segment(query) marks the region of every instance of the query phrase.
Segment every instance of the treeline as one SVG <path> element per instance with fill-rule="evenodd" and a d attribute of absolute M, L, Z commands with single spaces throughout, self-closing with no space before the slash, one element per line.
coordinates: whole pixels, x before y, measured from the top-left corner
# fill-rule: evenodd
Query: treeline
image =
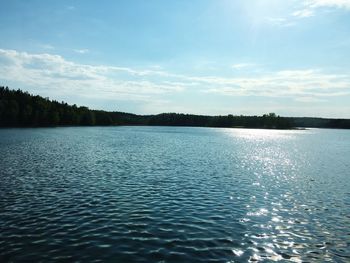
<path fill-rule="evenodd" d="M 96 122 L 96 118 L 101 118 L 100 122 L 105 122 L 110 117 L 107 115 L 96 115 L 86 107 L 78 107 L 75 105 L 71 106 L 64 102 L 60 103 L 56 101 L 50 101 L 49 99 L 38 96 L 33 96 L 20 90 L 12 90 L 0 86 L 0 114 L 1 126 L 9 127 L 20 126 L 45 126 L 68 125 L 94 125 Z"/>
<path fill-rule="evenodd" d="M 7 87 L 0 87 L 0 127 L 31 127 L 54 126 L 74 126 L 113 125 L 137 125 L 170 126 L 192 126 L 215 127 L 239 127 L 262 128 L 272 128 L 287 129 L 292 127 L 292 123 L 289 119 L 280 117 L 272 113 L 258 117 L 259 116 L 235 116 L 231 115 L 225 116 L 205 116 L 185 114 L 167 113 L 156 115 L 138 115 L 120 112 L 109 112 L 97 110 L 91 110 L 86 107 L 78 107 L 75 105 L 69 105 L 64 102 L 60 102 L 39 96 L 34 96 L 20 90 L 12 90 Z"/>
<path fill-rule="evenodd" d="M 301 117 L 294 117 L 290 119 L 292 119 L 296 127 L 300 127 L 319 128 L 333 128 L 346 129 L 350 129 L 350 119 L 335 119 L 321 118 Z"/>
<path fill-rule="evenodd" d="M 308 118 L 284 118 L 272 113 L 261 116 L 236 116 L 232 115 L 222 116 L 207 116 L 186 114 L 166 113 L 155 115 L 141 115 L 119 112 L 110 112 L 98 110 L 91 110 L 86 107 L 79 107 L 75 105 L 69 105 L 64 102 L 60 102 L 39 96 L 34 96 L 26 92 L 19 90 L 12 90 L 7 87 L 0 87 L 0 127 L 34 127 L 57 126 L 90 126 L 99 125 L 103 126 L 114 125 L 137 125 L 170 126 L 190 126 L 213 127 L 232 127 L 289 129 L 295 126 L 304 127 L 308 127 Z M 322 119 L 322 127 L 350 128 L 349 120 L 326 119 Z"/>
<path fill-rule="evenodd" d="M 273 113 L 267 114 L 262 115 L 264 116 L 236 116 L 232 115 L 222 116 L 206 116 L 185 114 L 167 113 L 156 115 L 149 117 L 148 125 L 156 125 L 160 126 L 164 125 L 171 126 L 189 126 L 212 127 L 233 127 L 256 128 L 283 129 L 288 129 L 293 128 L 293 122 L 287 118 L 280 117 Z"/>

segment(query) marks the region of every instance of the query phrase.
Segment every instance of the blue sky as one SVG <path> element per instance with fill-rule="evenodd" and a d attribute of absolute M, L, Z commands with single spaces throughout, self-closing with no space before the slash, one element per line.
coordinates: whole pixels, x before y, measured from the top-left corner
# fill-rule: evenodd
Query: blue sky
<path fill-rule="evenodd" d="M 299 116 L 350 117 L 350 0 L 194 0 L 160 1 L 152 0 L 118 1 L 66 0 L 54 1 L 14 0 L 8 1 L 0 0 L 0 85 L 18 88 L 53 99 L 96 109 L 113 110 L 145 114 L 167 112 L 177 112 L 214 115 L 219 114 L 260 114 L 272 112 L 285 116 Z"/>

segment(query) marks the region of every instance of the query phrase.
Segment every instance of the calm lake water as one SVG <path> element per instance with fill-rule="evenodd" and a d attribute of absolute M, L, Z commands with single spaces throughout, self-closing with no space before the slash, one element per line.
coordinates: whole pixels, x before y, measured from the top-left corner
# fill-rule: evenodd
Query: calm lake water
<path fill-rule="evenodd" d="M 93 127 L 89 128 L 0 129 L 0 262 L 37 261 L 167 262 L 243 262 L 252 261 L 319 262 L 323 261 L 350 262 L 350 131 L 313 129 L 301 131 L 164 127 Z"/>

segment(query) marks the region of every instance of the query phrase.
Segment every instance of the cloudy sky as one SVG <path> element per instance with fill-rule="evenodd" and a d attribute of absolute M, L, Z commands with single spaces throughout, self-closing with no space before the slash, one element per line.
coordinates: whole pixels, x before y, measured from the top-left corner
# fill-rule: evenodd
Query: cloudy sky
<path fill-rule="evenodd" d="M 33 0 L 0 0 L 0 84 L 72 104 L 85 105 L 91 108 L 121 111 L 145 114 L 167 112 L 177 112 L 214 115 L 219 114 L 260 114 L 271 112 L 286 116 L 350 117 L 350 0 L 179 0 L 175 1 L 153 0 L 98 1 L 86 0 L 37 1 Z"/>

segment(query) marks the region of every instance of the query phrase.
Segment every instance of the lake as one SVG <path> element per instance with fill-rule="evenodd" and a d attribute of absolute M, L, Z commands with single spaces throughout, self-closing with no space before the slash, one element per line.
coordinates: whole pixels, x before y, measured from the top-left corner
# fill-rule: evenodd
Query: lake
<path fill-rule="evenodd" d="M 350 131 L 321 129 L 293 130 L 223 129 L 179 127 L 71 127 L 67 128 L 0 129 L 0 262 L 38 261 L 125 262 L 254 262 L 264 261 L 317 262 L 323 261 L 350 262 Z"/>

